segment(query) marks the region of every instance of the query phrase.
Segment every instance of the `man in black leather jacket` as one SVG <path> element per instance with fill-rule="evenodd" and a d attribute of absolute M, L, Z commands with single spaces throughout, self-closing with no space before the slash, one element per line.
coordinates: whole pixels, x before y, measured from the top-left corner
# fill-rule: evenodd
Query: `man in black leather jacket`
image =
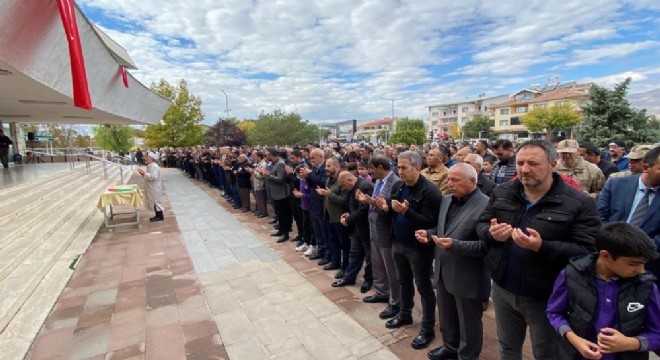
<path fill-rule="evenodd" d="M 422 309 L 422 326 L 419 334 L 413 341 L 411 346 L 416 349 L 426 348 L 434 339 L 435 312 L 435 304 L 436 300 L 431 278 L 435 244 L 422 244 L 415 240 L 415 231 L 433 227 L 437 220 L 442 196 L 437 186 L 421 175 L 421 158 L 416 152 L 406 151 L 399 155 L 397 165 L 400 177 L 403 181 L 396 184 L 391 193 L 391 200 L 386 200 L 382 197 L 378 198 L 377 205 L 382 211 L 389 211 L 393 218 L 393 227 L 394 239 L 392 251 L 401 291 L 401 308 L 398 316 L 386 322 L 386 328 L 398 328 L 405 325 L 409 325 L 413 322 L 411 312 L 414 305 L 413 301 L 415 284 L 421 297 Z"/>
<path fill-rule="evenodd" d="M 552 170 L 556 162 L 556 153 L 552 145 L 544 141 L 534 140 L 522 144 L 516 156 L 517 179 L 495 187 L 490 201 L 480 218 L 477 231 L 481 239 L 487 242 L 489 248 L 487 260 L 494 281 L 493 294 L 500 351 L 500 359 L 520 358 L 527 326 L 529 326 L 532 339 L 532 346 L 535 359 L 561 359 L 558 337 L 545 316 L 545 309 L 556 277 L 571 257 L 595 251 L 594 239 L 600 223 L 595 203 L 588 195 L 567 184 Z"/>

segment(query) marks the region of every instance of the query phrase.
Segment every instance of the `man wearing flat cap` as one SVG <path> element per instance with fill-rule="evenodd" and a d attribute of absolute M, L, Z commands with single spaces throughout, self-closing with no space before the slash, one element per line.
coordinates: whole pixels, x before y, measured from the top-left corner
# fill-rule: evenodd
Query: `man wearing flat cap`
<path fill-rule="evenodd" d="M 581 158 L 578 154 L 578 150 L 579 146 L 577 140 L 561 140 L 557 146 L 557 151 L 560 156 L 560 160 L 557 165 L 555 171 L 571 178 L 578 182 L 582 190 L 590 194 L 593 198 L 597 197 L 604 185 L 605 181 L 605 177 L 600 169 L 595 165 Z"/>
<path fill-rule="evenodd" d="M 140 168 L 136 171 L 144 178 L 145 182 L 146 203 L 153 207 L 156 215 L 149 220 L 152 222 L 160 221 L 164 220 L 163 212 L 162 187 L 160 175 L 160 169 L 158 163 L 157 164 L 159 158 L 157 154 L 151 151 L 149 151 L 146 159 L 147 165 L 147 170 Z"/>
<path fill-rule="evenodd" d="M 652 145 L 637 145 L 631 149 L 631 150 L 624 158 L 628 159 L 628 167 L 625 171 L 621 171 L 616 173 L 611 176 L 615 178 L 618 177 L 622 177 L 640 174 L 643 172 L 643 160 L 645 156 L 654 146 Z"/>

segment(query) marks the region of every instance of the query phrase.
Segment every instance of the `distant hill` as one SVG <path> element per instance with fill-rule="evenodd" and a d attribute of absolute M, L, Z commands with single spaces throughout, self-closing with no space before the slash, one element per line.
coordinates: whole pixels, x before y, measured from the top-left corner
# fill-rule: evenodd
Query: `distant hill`
<path fill-rule="evenodd" d="M 643 93 L 629 94 L 627 98 L 634 107 L 647 109 L 647 114 L 652 115 L 660 116 L 660 88 Z"/>

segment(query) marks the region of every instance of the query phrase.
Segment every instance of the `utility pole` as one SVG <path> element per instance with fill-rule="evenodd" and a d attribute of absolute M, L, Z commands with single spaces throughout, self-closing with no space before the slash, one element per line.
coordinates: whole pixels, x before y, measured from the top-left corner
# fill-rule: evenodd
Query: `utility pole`
<path fill-rule="evenodd" d="M 226 106 L 225 110 L 226 114 L 226 120 L 230 119 L 229 118 L 229 114 L 230 110 L 228 104 L 228 98 L 226 93 L 222 88 L 221 91 L 224 94 L 226 102 Z"/>

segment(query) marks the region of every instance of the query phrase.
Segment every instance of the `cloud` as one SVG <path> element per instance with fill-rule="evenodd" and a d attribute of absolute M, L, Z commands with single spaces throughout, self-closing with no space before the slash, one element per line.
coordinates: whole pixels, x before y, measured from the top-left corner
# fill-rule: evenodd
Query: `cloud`
<path fill-rule="evenodd" d="M 599 63 L 601 60 L 609 58 L 621 58 L 640 51 L 656 48 L 660 45 L 658 41 L 647 40 L 647 41 L 628 43 L 610 44 L 597 47 L 590 49 L 573 50 L 573 54 L 574 59 L 566 63 L 566 66 L 573 67 Z"/>
<path fill-rule="evenodd" d="M 83 11 L 94 9 L 92 20 L 100 24 L 112 38 L 125 47 L 140 69 L 132 74 L 146 84 L 164 78 L 171 83 L 186 79 L 192 92 L 202 98 L 207 123 L 225 114 L 225 99 L 220 89 L 227 91 L 232 117 L 255 117 L 261 112 L 280 108 L 299 111 L 303 117 L 312 120 L 342 120 L 348 110 L 352 117 L 362 120 L 391 115 L 391 103 L 383 98 L 395 98 L 395 113 L 402 116 L 427 117 L 427 105 L 473 96 L 485 92 L 490 95 L 511 92 L 551 76 L 562 76 L 567 60 L 571 70 L 585 70 L 583 77 L 623 73 L 622 69 L 602 69 L 594 75 L 588 62 L 616 58 L 610 44 L 612 39 L 634 45 L 628 54 L 639 51 L 634 46 L 657 46 L 649 26 L 657 17 L 654 1 L 634 6 L 625 1 L 597 0 L 589 1 L 567 0 L 560 3 L 541 0 L 514 0 L 503 2 L 465 0 L 460 3 L 418 0 L 313 1 L 285 0 L 272 1 L 258 0 L 200 0 L 193 2 L 166 2 L 154 0 L 80 0 Z M 660 78 L 659 74 L 648 74 L 648 81 Z"/>

